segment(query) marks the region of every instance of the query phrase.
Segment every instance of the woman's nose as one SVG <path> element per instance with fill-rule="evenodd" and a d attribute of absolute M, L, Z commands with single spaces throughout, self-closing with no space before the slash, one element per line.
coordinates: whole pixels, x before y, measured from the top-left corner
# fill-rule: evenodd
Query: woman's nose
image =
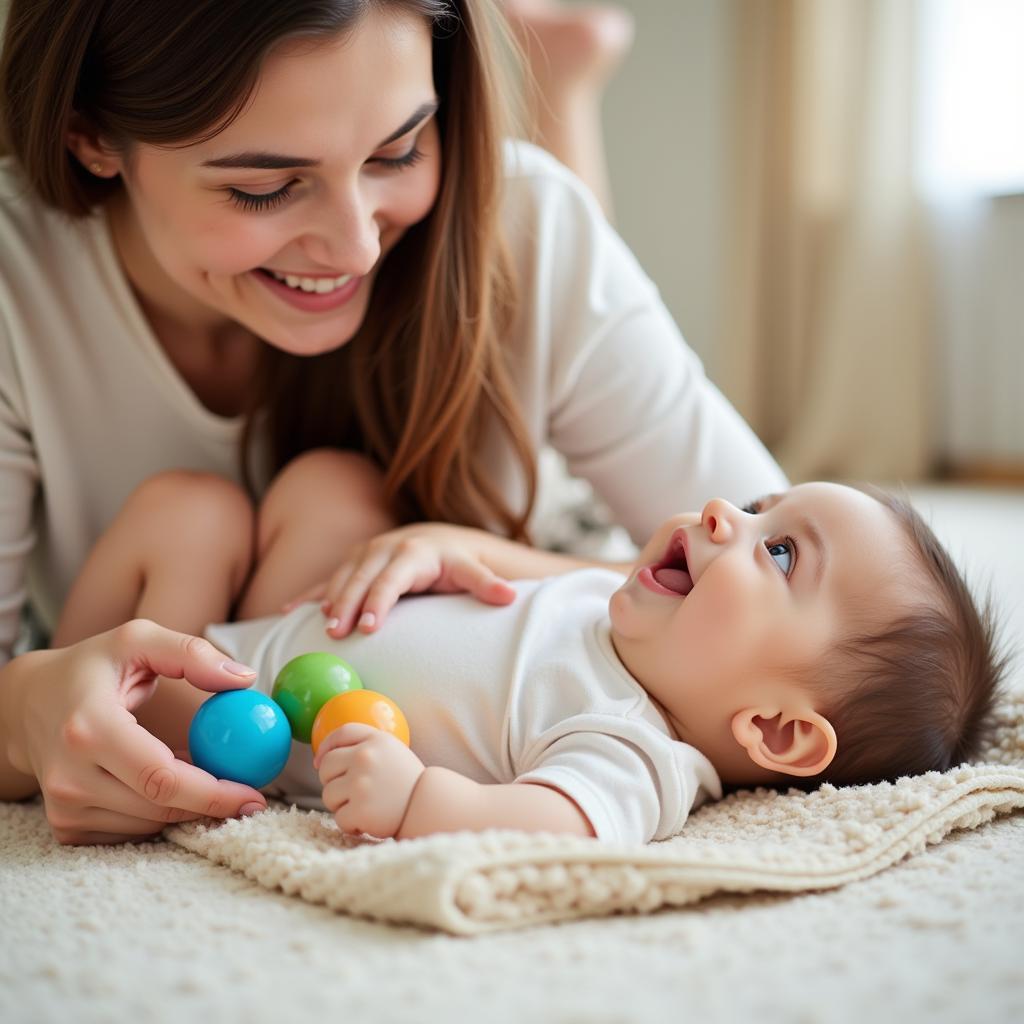
<path fill-rule="evenodd" d="M 711 540 L 717 543 L 724 543 L 729 541 L 735 533 L 736 517 L 741 514 L 737 508 L 725 500 L 716 498 L 709 501 L 704 507 L 701 514 L 701 525 L 706 529 Z"/>
<path fill-rule="evenodd" d="M 381 250 L 380 233 L 375 214 L 358 195 L 345 198 L 319 217 L 306 237 L 306 251 L 313 260 L 340 272 L 362 277 L 371 271 L 379 258 Z"/>

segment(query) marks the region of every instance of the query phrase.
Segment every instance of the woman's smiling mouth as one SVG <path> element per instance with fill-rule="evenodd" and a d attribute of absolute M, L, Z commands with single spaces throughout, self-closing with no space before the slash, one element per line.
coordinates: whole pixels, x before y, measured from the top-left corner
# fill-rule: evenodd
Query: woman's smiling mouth
<path fill-rule="evenodd" d="M 365 278 L 346 275 L 334 277 L 310 278 L 298 275 L 290 275 L 264 268 L 259 268 L 251 273 L 265 288 L 292 307 L 308 313 L 320 313 L 332 311 L 343 306 L 356 294 Z"/>

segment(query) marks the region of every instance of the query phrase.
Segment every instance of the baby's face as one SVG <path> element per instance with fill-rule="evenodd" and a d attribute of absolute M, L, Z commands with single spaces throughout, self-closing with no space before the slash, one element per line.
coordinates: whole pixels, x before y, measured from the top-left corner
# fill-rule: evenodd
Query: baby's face
<path fill-rule="evenodd" d="M 842 635 L 894 617 L 907 590 L 909 554 L 901 529 L 887 508 L 862 492 L 836 484 L 809 483 L 769 497 L 744 510 L 716 498 L 699 513 L 681 514 L 665 522 L 642 552 L 627 582 L 612 597 L 609 606 L 614 647 L 627 668 L 661 706 L 681 738 L 703 749 L 728 742 L 731 717 L 754 701 L 764 701 L 766 709 L 795 672 L 810 667 Z"/>

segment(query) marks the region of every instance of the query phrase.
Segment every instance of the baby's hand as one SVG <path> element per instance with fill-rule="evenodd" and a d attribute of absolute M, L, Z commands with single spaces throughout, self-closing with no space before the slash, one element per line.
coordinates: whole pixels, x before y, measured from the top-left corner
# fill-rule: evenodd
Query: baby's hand
<path fill-rule="evenodd" d="M 332 732 L 319 747 L 314 763 L 323 787 L 323 801 L 343 833 L 364 833 L 381 838 L 393 837 L 399 831 L 414 789 L 425 767 L 420 759 L 403 743 L 392 735 L 364 724 L 350 722 Z"/>
<path fill-rule="evenodd" d="M 389 531 L 357 547 L 329 580 L 305 592 L 285 606 L 285 612 L 302 601 L 319 601 L 327 621 L 327 633 L 334 638 L 346 637 L 356 626 L 364 633 L 373 632 L 382 625 L 386 615 L 403 594 L 428 592 L 441 593 L 468 592 L 485 603 L 504 605 L 514 600 L 515 592 L 509 583 L 492 571 L 484 561 L 482 553 L 490 537 L 482 531 L 439 523 L 419 523 Z"/>

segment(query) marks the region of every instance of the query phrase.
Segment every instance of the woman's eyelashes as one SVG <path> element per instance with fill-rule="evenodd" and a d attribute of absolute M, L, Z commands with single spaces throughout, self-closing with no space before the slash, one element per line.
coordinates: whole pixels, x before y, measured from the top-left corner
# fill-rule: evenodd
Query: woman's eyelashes
<path fill-rule="evenodd" d="M 294 182 L 290 182 L 281 188 L 272 192 L 255 194 L 246 192 L 232 187 L 228 189 L 231 200 L 244 211 L 263 211 L 271 209 L 286 201 L 291 194 Z"/>
<path fill-rule="evenodd" d="M 232 187 L 227 190 L 232 202 L 247 212 L 264 211 L 274 209 L 289 199 L 296 181 L 291 181 L 278 190 L 266 193 L 251 193 Z M 415 144 L 408 153 L 396 158 L 384 157 L 372 157 L 367 162 L 386 169 L 399 171 L 412 167 L 422 159 L 424 154 Z"/>
<path fill-rule="evenodd" d="M 371 158 L 370 162 L 389 169 L 401 170 L 413 166 L 423 158 L 424 154 L 418 147 L 418 145 L 414 145 L 410 151 L 402 156 L 395 158 L 377 157 Z"/>
<path fill-rule="evenodd" d="M 764 542 L 769 555 L 787 578 L 791 576 L 796 561 L 797 551 L 795 541 L 790 537 L 783 537 Z M 760 514 L 762 499 L 756 499 L 743 506 L 742 512 L 752 515 Z"/>

